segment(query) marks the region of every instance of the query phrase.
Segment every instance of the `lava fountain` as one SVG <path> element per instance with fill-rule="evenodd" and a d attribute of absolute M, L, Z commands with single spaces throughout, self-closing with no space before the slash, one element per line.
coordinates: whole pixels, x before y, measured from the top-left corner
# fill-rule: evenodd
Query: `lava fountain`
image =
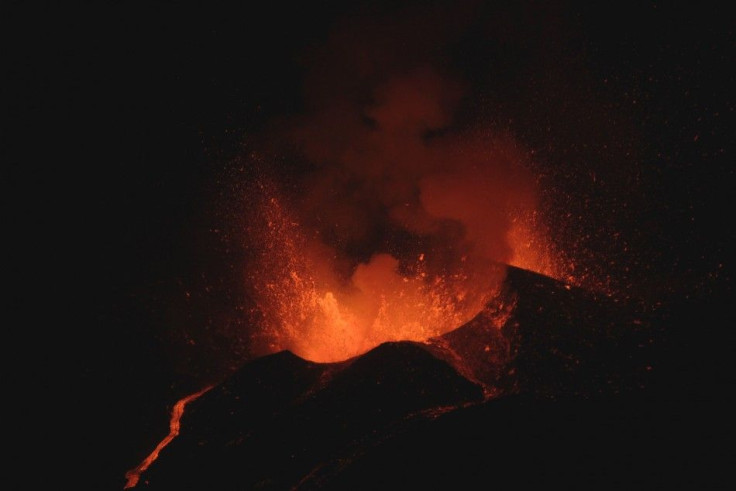
<path fill-rule="evenodd" d="M 258 355 L 287 349 L 304 358 L 319 362 L 333 362 L 356 356 L 386 341 L 408 340 L 421 341 L 459 327 L 479 313 L 498 292 L 507 263 L 552 276 L 560 276 L 559 262 L 537 213 L 537 181 L 531 169 L 531 153 L 508 133 L 488 131 L 472 125 L 464 129 L 453 123 L 453 114 L 462 97 L 462 84 L 424 65 L 398 72 L 364 88 L 368 97 L 356 98 L 344 85 L 320 78 L 310 84 L 320 86 L 309 113 L 292 121 L 274 140 L 287 143 L 286 161 L 302 162 L 301 167 L 274 164 L 249 187 L 245 239 L 251 256 L 244 278 L 256 315 L 249 341 Z"/>
<path fill-rule="evenodd" d="M 524 165 L 518 146 L 507 138 L 485 143 L 475 142 L 470 154 L 447 156 L 454 167 L 451 173 L 441 169 L 436 175 L 418 176 L 415 192 L 403 202 L 377 213 L 389 218 L 362 258 L 354 257 L 342 247 L 350 248 L 352 229 L 343 240 L 335 240 L 329 225 L 322 218 L 315 223 L 314 216 L 320 216 L 322 203 L 304 202 L 285 196 L 273 182 L 260 182 L 254 191 L 258 204 L 247 231 L 258 243 L 253 264 L 248 267 L 245 280 L 256 303 L 257 326 L 252 339 L 263 354 L 287 349 L 306 359 L 319 362 L 335 362 L 359 355 L 384 342 L 404 340 L 422 341 L 444 334 L 472 319 L 497 296 L 508 264 L 560 278 L 559 260 L 541 226 L 536 221 L 533 180 Z M 360 207 L 348 202 L 349 214 Z M 513 170 L 512 178 L 502 172 Z M 369 221 L 376 219 L 366 212 Z M 382 208 L 374 203 L 367 207 Z"/>
<path fill-rule="evenodd" d="M 376 35 L 355 36 L 353 27 L 336 33 L 323 49 L 314 49 L 306 77 L 305 108 L 300 115 L 282 120 L 248 140 L 254 145 L 240 160 L 248 170 L 245 180 L 232 186 L 241 192 L 232 208 L 238 210 L 234 235 L 240 236 L 245 258 L 240 267 L 244 292 L 241 312 L 247 313 L 237 333 L 227 332 L 228 341 L 247 346 L 251 358 L 286 350 L 313 362 L 336 362 L 355 357 L 387 341 L 426 341 L 456 329 L 477 316 L 499 296 L 508 264 L 569 281 L 539 212 L 538 181 L 532 169 L 532 152 L 508 132 L 489 128 L 476 118 L 454 118 L 465 96 L 465 84 L 436 67 L 436 61 L 412 53 L 434 36 L 423 36 L 416 24 L 386 23 L 381 43 L 370 42 Z M 176 436 L 184 406 L 202 392 L 181 399 L 173 408 L 170 434 L 143 463 L 128 474 L 128 487 L 132 487 L 164 446 Z M 393 43 L 401 49 L 385 49 Z"/>

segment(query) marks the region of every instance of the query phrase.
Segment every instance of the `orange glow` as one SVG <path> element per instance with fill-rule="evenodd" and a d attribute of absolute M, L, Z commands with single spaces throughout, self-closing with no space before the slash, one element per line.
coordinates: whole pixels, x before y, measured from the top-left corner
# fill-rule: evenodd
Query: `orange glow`
<path fill-rule="evenodd" d="M 420 253 L 412 260 L 402 262 L 391 255 L 383 253 L 373 255 L 368 262 L 357 264 L 348 278 L 341 278 L 335 271 L 335 255 L 314 236 L 309 235 L 281 201 L 272 195 L 264 204 L 263 211 L 266 217 L 265 245 L 258 269 L 249 272 L 249 281 L 261 284 L 255 293 L 262 316 L 259 334 L 264 344 L 261 348 L 265 353 L 287 349 L 306 359 L 318 362 L 335 362 L 359 355 L 383 342 L 403 340 L 424 341 L 455 329 L 476 316 L 497 294 L 505 273 L 504 264 L 479 261 L 463 257 L 458 260 L 461 265 L 448 274 L 431 274 L 426 264 L 431 252 Z M 555 272 L 551 255 L 535 249 L 544 243 L 540 240 L 531 240 L 531 231 L 517 225 L 510 233 L 516 265 L 548 274 Z"/>
<path fill-rule="evenodd" d="M 273 161 L 274 175 L 259 174 L 253 190 L 245 196 L 249 210 L 247 243 L 252 246 L 245 282 L 255 318 L 250 345 L 256 355 L 287 349 L 306 359 L 321 362 L 339 361 L 356 356 L 384 342 L 403 340 L 422 341 L 455 329 L 478 314 L 496 294 L 504 278 L 507 263 L 558 277 L 552 250 L 535 220 L 539 194 L 529 151 L 510 134 L 477 127 L 462 128 L 452 120 L 463 94 L 463 83 L 425 65 L 411 66 L 396 72 L 388 71 L 380 77 L 363 77 L 354 84 L 372 97 L 359 97 L 345 80 L 355 74 L 345 73 L 332 82 L 320 71 L 317 83 L 335 82 L 331 89 L 310 102 L 311 109 L 278 134 L 295 152 L 294 172 Z M 253 153 L 254 169 L 270 168 L 263 156 Z"/>
<path fill-rule="evenodd" d="M 469 292 L 470 281 L 482 281 L 475 277 L 431 277 L 423 267 L 425 253 L 416 256 L 412 274 L 401 274 L 399 260 L 388 254 L 376 254 L 366 263 L 359 264 L 348 279 L 340 279 L 335 272 L 329 255 L 319 243 L 308 238 L 297 222 L 291 220 L 280 202 L 274 197 L 267 202 L 268 228 L 266 235 L 268 246 L 259 273 L 271 278 L 260 291 L 259 304 L 264 316 L 267 351 L 290 350 L 302 357 L 317 362 L 340 361 L 360 354 L 384 342 L 400 340 L 420 341 L 441 334 L 466 322 L 480 310 L 492 294 L 492 288 L 502 273 L 501 268 L 486 270 L 489 276 L 483 280 L 482 294 Z"/>
<path fill-rule="evenodd" d="M 209 390 L 211 385 L 199 391 L 189 395 L 177 401 L 172 410 L 170 424 L 170 432 L 143 461 L 136 467 L 127 472 L 125 476 L 127 480 L 124 489 L 132 488 L 136 486 L 142 473 L 157 459 L 161 450 L 165 447 L 179 434 L 180 428 L 180 420 L 188 403 L 196 399 Z"/>
<path fill-rule="evenodd" d="M 554 250 L 548 235 L 544 233 L 538 221 L 536 212 L 520 213 L 511 219 L 511 227 L 506 237 L 513 253 L 508 263 L 511 265 L 539 273 L 563 281 L 570 280 L 565 275 L 559 253 Z"/>

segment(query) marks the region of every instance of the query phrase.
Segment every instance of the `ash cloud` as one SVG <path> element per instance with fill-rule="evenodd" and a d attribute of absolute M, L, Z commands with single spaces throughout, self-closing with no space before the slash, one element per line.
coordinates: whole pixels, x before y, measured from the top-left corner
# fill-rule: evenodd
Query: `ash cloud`
<path fill-rule="evenodd" d="M 303 162 L 300 169 L 289 168 L 277 200 L 267 200 L 268 227 L 264 265 L 273 286 L 255 285 L 254 292 L 264 314 L 266 350 L 289 349 L 312 360 L 333 361 L 357 354 L 385 341 L 404 339 L 420 340 L 454 329 L 477 314 L 494 294 L 514 253 L 508 237 L 515 217 L 534 210 L 536 193 L 533 176 L 526 167 L 527 153 L 509 134 L 496 133 L 458 117 L 468 86 L 447 61 L 447 48 L 469 20 L 466 10 L 451 13 L 436 11 L 397 18 L 370 17 L 340 24 L 323 46 L 311 50 L 306 57 L 305 113 L 281 123 L 271 136 L 271 141 L 296 152 L 286 158 Z"/>
<path fill-rule="evenodd" d="M 304 222 L 340 255 L 347 255 L 354 268 L 359 263 L 369 263 L 371 255 L 385 252 L 398 258 L 404 267 L 420 254 L 424 254 L 433 274 L 457 273 L 460 269 L 471 270 L 463 263 L 476 265 L 508 262 L 513 254 L 507 239 L 512 217 L 535 207 L 534 179 L 525 166 L 527 154 L 509 135 L 490 132 L 475 123 L 456 119 L 467 91 L 461 75 L 452 73 L 448 47 L 460 36 L 471 16 L 468 10 L 445 11 L 440 9 L 417 16 L 409 14 L 390 18 L 373 17 L 341 24 L 322 47 L 312 50 L 305 60 L 309 67 L 305 92 L 307 113 L 291 122 L 283 136 L 300 150 L 311 165 L 298 184 L 297 198 Z"/>

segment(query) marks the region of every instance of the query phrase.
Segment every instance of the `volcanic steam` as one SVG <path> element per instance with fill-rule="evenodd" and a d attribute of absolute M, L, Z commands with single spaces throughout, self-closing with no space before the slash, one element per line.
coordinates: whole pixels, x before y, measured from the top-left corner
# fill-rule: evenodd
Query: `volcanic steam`
<path fill-rule="evenodd" d="M 383 342 L 398 340 L 424 340 L 456 328 L 479 313 L 497 293 L 507 263 L 555 276 L 555 261 L 543 229 L 535 221 L 537 202 L 536 180 L 529 167 L 530 154 L 508 134 L 497 134 L 475 126 L 454 124 L 453 116 L 462 100 L 462 84 L 426 65 L 401 70 L 361 89 L 362 98 L 340 87 L 354 88 L 357 83 L 335 84 L 330 98 L 318 97 L 309 115 L 289 123 L 278 137 L 296 150 L 291 157 L 305 161 L 302 169 L 281 183 L 277 172 L 263 173 L 253 187 L 247 236 L 255 257 L 245 276 L 259 316 L 253 341 L 262 353 L 286 349 L 313 361 L 339 361 L 362 353 Z"/>

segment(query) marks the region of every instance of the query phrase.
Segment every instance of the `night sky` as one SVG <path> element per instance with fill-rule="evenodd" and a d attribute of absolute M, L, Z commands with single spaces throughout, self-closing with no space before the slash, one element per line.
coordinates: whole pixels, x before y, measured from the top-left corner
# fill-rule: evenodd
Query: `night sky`
<path fill-rule="evenodd" d="M 11 8 L 2 37 L 5 45 L 3 111 L 10 124 L 2 145 L 6 185 L 7 239 L 18 247 L 8 259 L 18 292 L 11 297 L 20 314 L 15 324 L 33 355 L 12 355 L 12 365 L 39 376 L 32 383 L 63 390 L 56 402 L 69 410 L 52 419 L 64 427 L 63 437 L 44 426 L 37 437 L 51 448 L 72 442 L 92 452 L 75 465 L 82 468 L 78 489 L 121 489 L 123 472 L 136 464 L 166 426 L 166 409 L 179 396 L 216 377 L 248 354 L 227 351 L 230 341 L 213 328 L 243 288 L 232 268 L 241 263 L 235 233 L 222 237 L 235 223 L 237 183 L 249 173 L 246 155 L 277 122 L 307 111 L 303 86 L 310 69 L 310 53 L 325 44 L 332 29 L 360 19 L 407 17 L 448 6 L 439 2 L 354 2 L 273 2 L 230 10 L 125 4 L 71 8 Z M 680 404 L 722 405 L 733 400 L 732 277 L 735 110 L 733 69 L 736 19 L 717 3 L 616 2 L 599 8 L 573 2 L 459 3 L 473 12 L 455 37 L 430 57 L 468 84 L 457 121 L 479 121 L 495 131 L 508 131 L 534 153 L 545 191 L 542 197 L 558 241 L 586 269 L 618 291 L 671 309 L 672 315 L 691 320 L 691 329 L 668 333 L 667 385 L 658 396 Z M 58 484 L 56 475 L 34 475 L 49 484 Z M 295 163 L 275 167 L 288 178 Z"/>

